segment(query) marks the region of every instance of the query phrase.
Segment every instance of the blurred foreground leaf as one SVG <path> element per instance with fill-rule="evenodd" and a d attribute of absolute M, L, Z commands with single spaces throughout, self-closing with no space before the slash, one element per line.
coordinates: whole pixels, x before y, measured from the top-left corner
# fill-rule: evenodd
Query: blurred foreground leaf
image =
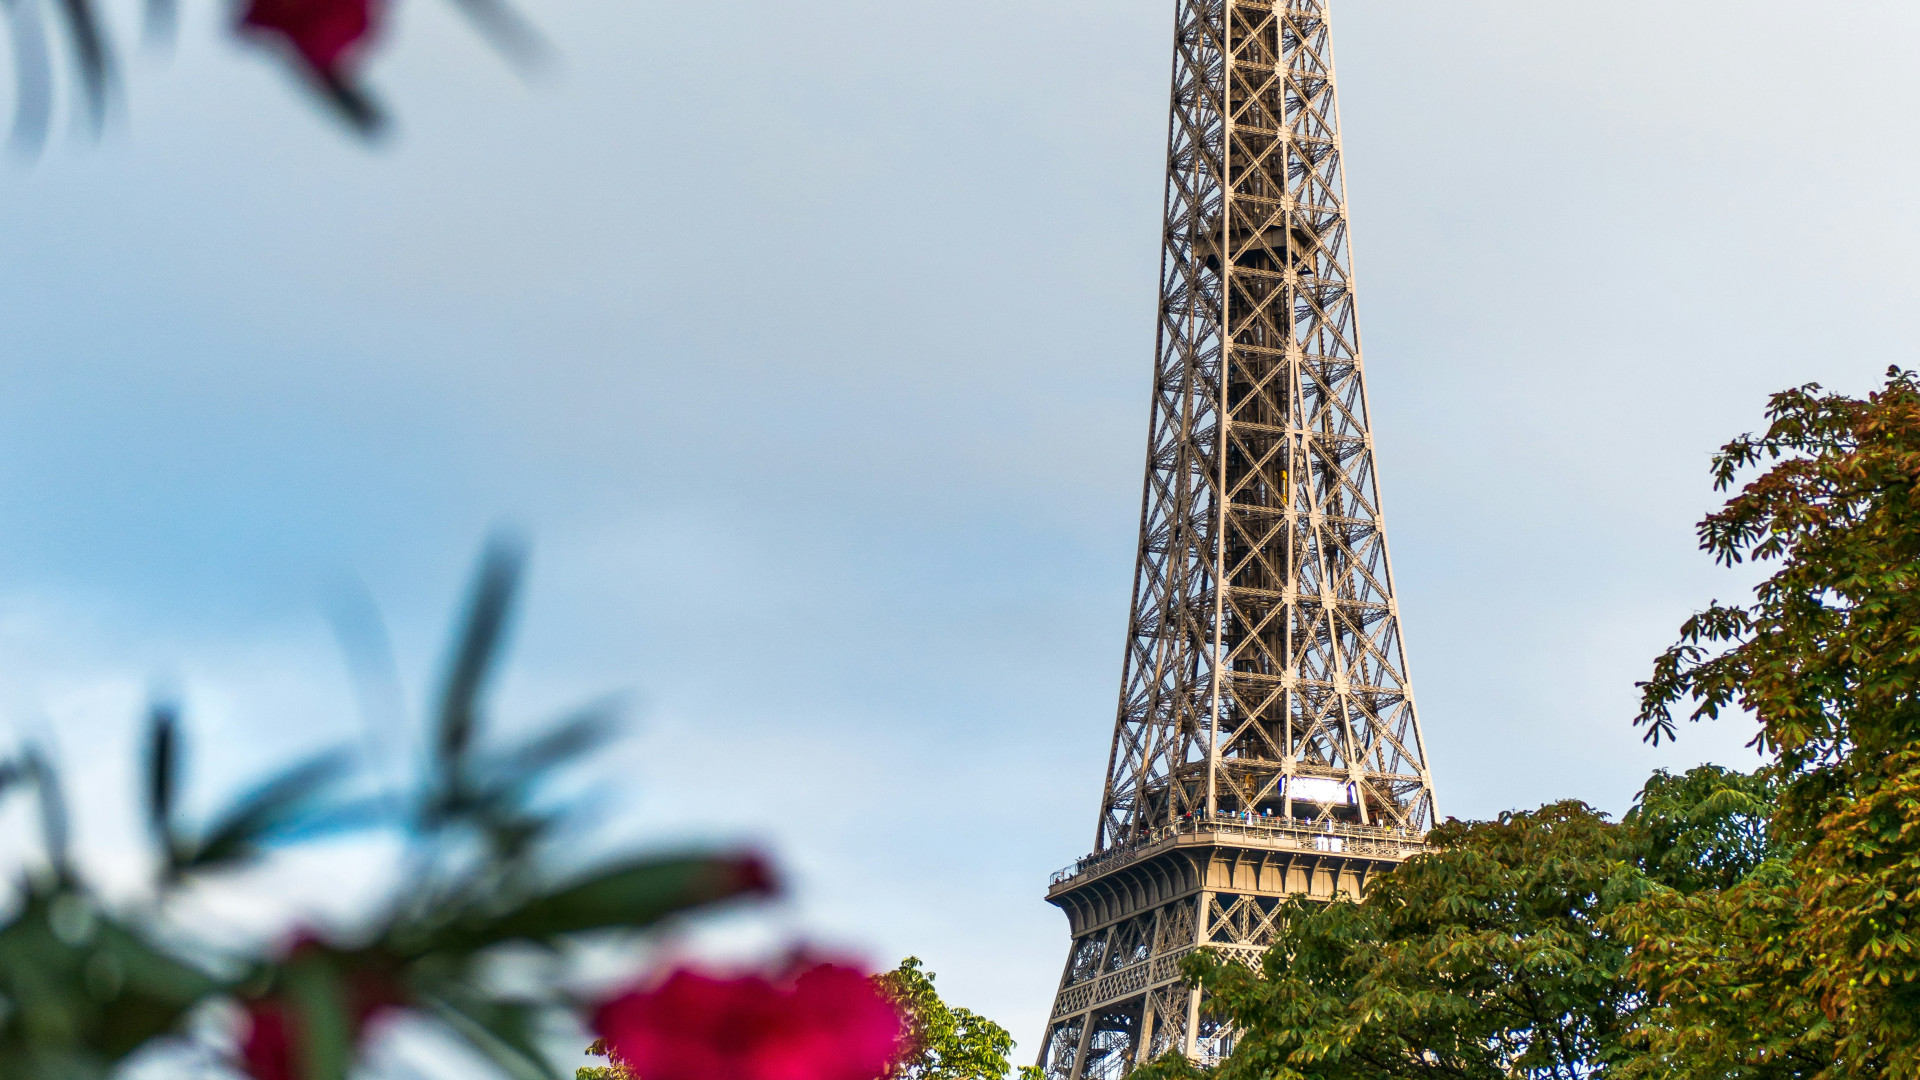
<path fill-rule="evenodd" d="M 486 549 L 459 624 L 438 703 L 420 736 L 429 747 L 405 800 L 368 788 L 344 753 L 319 754 L 257 783 L 201 827 L 184 820 L 180 810 L 188 742 L 177 710 L 159 703 L 148 713 L 141 799 L 157 868 L 151 902 L 116 911 L 102 899 L 70 859 L 66 806 L 52 761 L 34 748 L 0 762 L 0 797 L 32 789 L 41 826 L 45 866 L 20 868 L 21 908 L 0 930 L 0 1080 L 97 1080 L 159 1038 L 189 1039 L 182 1022 L 202 1004 L 223 998 L 240 1004 L 246 1020 L 234 1063 L 268 1080 L 347 1080 L 371 1023 L 383 1016 L 410 1013 L 467 1043 L 503 1075 L 523 1080 L 558 1080 L 540 1049 L 539 1031 L 581 1008 L 554 969 L 507 995 L 490 976 L 489 959 L 518 943 L 564 958 L 567 938 L 642 931 L 664 919 L 734 897 L 771 896 L 771 874 L 758 856 L 690 853 L 580 868 L 551 839 L 569 820 L 569 806 L 534 804 L 550 779 L 607 738 L 615 714 L 607 703 L 578 710 L 514 746 L 494 749 L 487 728 L 489 698 L 525 565 L 519 543 L 496 539 Z M 405 838 L 409 853 L 397 893 L 361 919 L 351 945 L 296 927 L 291 945 L 262 957 L 195 940 L 162 916 L 181 885 L 247 869 L 309 838 L 375 828 Z M 392 774 L 375 761 L 371 778 L 377 788 Z"/>

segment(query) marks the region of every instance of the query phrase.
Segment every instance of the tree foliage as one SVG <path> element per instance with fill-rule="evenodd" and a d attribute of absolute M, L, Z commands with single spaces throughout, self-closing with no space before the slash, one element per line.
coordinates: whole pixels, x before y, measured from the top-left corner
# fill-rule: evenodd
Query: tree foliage
<path fill-rule="evenodd" d="M 1752 777 L 1704 766 L 1679 777 L 1657 773 L 1618 825 L 1573 802 L 1434 830 L 1435 851 L 1405 863 L 1355 903 L 1293 903 L 1259 973 L 1214 955 L 1190 958 L 1188 970 L 1242 1037 L 1218 1071 L 1224 1078 L 1657 1077 L 1667 1080 L 1889 1080 L 1920 1075 L 1920 619 L 1920 379 L 1894 368 L 1878 391 L 1859 399 L 1804 386 L 1771 398 L 1766 432 L 1730 441 L 1712 462 L 1717 487 L 1740 489 L 1698 528 L 1702 547 L 1728 566 L 1751 560 L 1773 566 L 1748 605 L 1713 604 L 1686 622 L 1645 683 L 1638 721 L 1656 744 L 1675 736 L 1677 711 L 1697 721 L 1736 712 L 1753 718 L 1765 766 Z M 1148 1067 L 1166 1077 L 1204 1071 L 1171 1059 Z"/>
<path fill-rule="evenodd" d="M 1004 1077 L 1010 1071 L 1009 1055 L 1016 1044 L 1009 1033 L 997 1023 L 966 1008 L 947 1005 L 936 992 L 934 972 L 926 971 L 920 958 L 908 956 L 894 970 L 875 977 L 882 989 L 906 1018 L 907 1035 L 901 1056 L 887 1075 L 888 1080 L 975 1080 Z"/>
<path fill-rule="evenodd" d="M 605 1039 L 596 1039 L 586 1051 L 589 1056 L 609 1059 L 606 1065 L 584 1066 L 576 1069 L 576 1080 L 637 1080 L 634 1073 L 619 1061 L 613 1059 Z"/>
<path fill-rule="evenodd" d="M 1862 399 L 1827 393 L 1814 383 L 1772 397 L 1767 431 L 1730 441 L 1714 459 L 1715 484 L 1726 490 L 1756 466 L 1767 467 L 1699 527 L 1702 547 L 1726 565 L 1750 560 L 1778 565 L 1745 606 L 1715 603 L 1688 621 L 1645 684 L 1640 720 L 1655 741 L 1674 735 L 1674 708 L 1690 704 L 1693 720 L 1741 710 L 1759 722 L 1755 743 L 1774 757 L 1782 788 L 1772 823 L 1795 851 L 1787 872 L 1729 898 L 1716 932 L 1739 935 L 1730 945 L 1753 965 L 1739 985 L 1711 992 L 1693 984 L 1687 950 L 1707 943 L 1679 934 L 1678 967 L 1643 969 L 1667 1000 L 1686 1002 L 1697 1026 L 1748 1017 L 1753 999 L 1800 1018 L 1817 1037 L 1837 1040 L 1834 1078 L 1920 1075 L 1920 742 L 1920 384 L 1913 373 L 1894 368 L 1882 388 Z"/>
<path fill-rule="evenodd" d="M 1477 823 L 1447 822 L 1430 835 L 1438 851 L 1410 861 L 1376 883 L 1360 903 L 1295 900 L 1281 913 L 1276 941 L 1256 971 L 1217 953 L 1190 957 L 1187 972 L 1209 990 L 1209 1009 L 1242 1032 L 1220 1079 L 1380 1080 L 1408 1077 L 1500 1078 L 1597 1076 L 1635 1056 L 1647 997 L 1628 974 L 1632 954 L 1622 921 L 1655 894 L 1692 895 L 1744 879 L 1766 859 L 1763 780 L 1708 766 L 1679 777 L 1656 773 L 1625 823 L 1614 823 L 1581 802 L 1566 801 Z M 1150 1067 L 1157 1074 L 1177 1077 L 1192 1067 L 1171 1058 Z"/>

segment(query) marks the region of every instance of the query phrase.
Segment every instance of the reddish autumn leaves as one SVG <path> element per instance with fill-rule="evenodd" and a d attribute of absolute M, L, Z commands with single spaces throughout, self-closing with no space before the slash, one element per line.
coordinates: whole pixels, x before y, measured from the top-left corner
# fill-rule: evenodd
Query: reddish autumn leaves
<path fill-rule="evenodd" d="M 646 1080 L 874 1080 L 885 1072 L 901 1048 L 904 1020 L 867 975 L 848 966 L 818 962 L 772 978 L 754 974 L 723 979 L 691 969 L 678 970 L 655 988 L 628 992 L 604 1004 L 594 1016 L 595 1031 L 605 1039 L 613 1058 Z"/>

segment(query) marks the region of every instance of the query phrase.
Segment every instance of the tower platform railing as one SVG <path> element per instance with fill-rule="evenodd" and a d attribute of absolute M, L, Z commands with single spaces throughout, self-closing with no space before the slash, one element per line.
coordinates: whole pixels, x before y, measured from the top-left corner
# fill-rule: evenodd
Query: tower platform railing
<path fill-rule="evenodd" d="M 1169 824 L 1149 829 L 1132 842 L 1082 857 L 1051 875 L 1051 888 L 1127 861 L 1143 851 L 1170 840 L 1209 834 L 1231 842 L 1237 840 L 1259 847 L 1295 848 L 1308 851 L 1401 859 L 1425 850 L 1424 833 L 1409 829 L 1328 821 L 1316 823 L 1301 819 L 1224 813 L 1209 815 L 1189 815 Z"/>

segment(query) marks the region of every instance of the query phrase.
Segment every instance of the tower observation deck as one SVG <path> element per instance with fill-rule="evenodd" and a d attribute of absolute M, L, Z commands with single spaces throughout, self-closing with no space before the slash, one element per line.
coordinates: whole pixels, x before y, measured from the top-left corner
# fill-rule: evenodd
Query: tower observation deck
<path fill-rule="evenodd" d="M 1225 1054 L 1233 1036 L 1178 973 L 1179 958 L 1200 947 L 1256 956 L 1272 941 L 1274 911 L 1287 896 L 1357 896 L 1371 878 L 1421 850 L 1435 813 L 1432 782 L 1408 673 L 1378 491 L 1357 324 L 1327 0 L 1177 0 L 1157 344 L 1142 519 L 1118 713 L 1092 853 L 1055 875 L 1046 898 L 1067 912 L 1072 940 L 1039 1059 L 1053 1080 L 1110 1079 L 1172 1049 L 1204 1061 Z"/>

